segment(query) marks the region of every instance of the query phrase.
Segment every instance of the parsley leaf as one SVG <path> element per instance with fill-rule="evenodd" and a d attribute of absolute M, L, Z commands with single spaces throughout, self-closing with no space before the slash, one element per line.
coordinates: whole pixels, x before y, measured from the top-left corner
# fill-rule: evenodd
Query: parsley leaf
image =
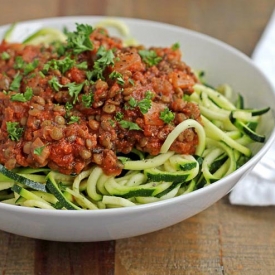
<path fill-rule="evenodd" d="M 23 70 L 24 75 L 26 75 L 34 70 L 39 64 L 39 60 L 37 59 L 33 60 L 33 62 L 29 63 L 25 62 L 22 57 L 23 56 L 17 56 L 15 59 L 14 68 L 18 70 Z"/>
<path fill-rule="evenodd" d="M 57 60 L 55 59 L 49 61 L 45 64 L 43 68 L 43 72 L 46 73 L 51 69 L 58 70 L 63 74 L 74 66 L 75 62 L 76 61 L 72 59 L 68 56 L 65 57 L 65 58 Z"/>
<path fill-rule="evenodd" d="M 105 47 L 101 46 L 100 47 L 97 52 L 97 56 L 99 57 L 94 63 L 93 71 L 92 72 L 92 77 L 94 77 L 97 79 L 104 79 L 103 74 L 104 71 L 106 67 L 110 65 L 114 65 L 114 55 L 112 50 L 107 50 Z"/>
<path fill-rule="evenodd" d="M 180 48 L 180 44 L 177 42 L 173 44 L 171 48 L 173 49 L 171 50 L 175 50 L 174 51 Z"/>
<path fill-rule="evenodd" d="M 84 61 L 78 64 L 76 64 L 76 67 L 79 69 L 85 70 L 88 69 L 88 65 L 87 61 Z"/>
<path fill-rule="evenodd" d="M 37 67 L 39 63 L 38 59 L 36 59 L 31 63 L 26 63 L 23 68 L 24 69 L 24 73 L 25 75 L 31 72 L 36 68 L 37 68 Z"/>
<path fill-rule="evenodd" d="M 116 79 L 118 84 L 123 85 L 125 84 L 125 82 L 123 78 L 123 75 L 120 73 L 116 71 L 114 71 L 109 75 L 110 79 Z"/>
<path fill-rule="evenodd" d="M 166 108 L 162 111 L 160 113 L 160 119 L 164 121 L 164 122 L 168 124 L 172 121 L 174 120 L 175 116 L 175 114 L 171 111 L 170 111 L 168 107 Z"/>
<path fill-rule="evenodd" d="M 150 91 L 147 91 L 145 94 L 145 98 L 143 99 L 139 102 L 138 101 L 138 106 L 142 114 L 146 114 L 151 107 L 152 101 L 151 102 L 152 94 Z"/>
<path fill-rule="evenodd" d="M 51 78 L 48 82 L 51 87 L 56 91 L 60 91 L 58 90 L 63 87 L 59 82 L 56 76 L 55 76 Z"/>
<path fill-rule="evenodd" d="M 22 57 L 23 56 L 16 56 L 14 66 L 15 69 L 22 69 L 24 67 L 25 63 L 25 62 Z"/>
<path fill-rule="evenodd" d="M 135 123 L 128 121 L 124 120 L 120 120 L 119 123 L 121 127 L 126 129 L 133 130 L 141 130 L 141 128 Z"/>
<path fill-rule="evenodd" d="M 162 58 L 158 56 L 154 50 L 139 50 L 138 52 L 144 62 L 149 66 L 153 66 L 158 64 L 162 59 Z"/>
<path fill-rule="evenodd" d="M 76 31 L 74 32 L 68 32 L 67 35 L 68 36 L 67 43 L 67 47 L 72 50 L 74 54 L 79 54 L 85 51 L 93 50 L 93 45 L 90 39 L 90 35 L 93 31 L 93 29 L 91 26 L 84 24 L 78 24 L 77 22 L 76 27 Z"/>
<path fill-rule="evenodd" d="M 1 58 L 3 60 L 8 60 L 10 58 L 10 54 L 8 52 L 4 51 L 3 53 L 2 51 Z"/>
<path fill-rule="evenodd" d="M 116 116 L 114 117 L 116 121 L 121 121 L 122 120 L 124 115 L 122 114 L 124 113 L 118 112 L 114 115 Z"/>
<path fill-rule="evenodd" d="M 10 88 L 8 88 L 12 91 L 18 91 L 20 87 L 20 84 L 22 79 L 22 75 L 19 74 L 19 71 L 15 76 L 12 82 L 11 83 Z"/>
<path fill-rule="evenodd" d="M 80 118 L 77 116 L 70 116 L 68 124 L 72 124 L 78 122 L 79 122 Z"/>
<path fill-rule="evenodd" d="M 84 106 L 84 107 L 88 108 L 91 107 L 92 102 L 93 104 L 94 94 L 92 93 L 88 93 L 90 94 L 86 94 L 82 95 L 82 102 Z"/>
<path fill-rule="evenodd" d="M 70 83 L 68 83 L 68 84 L 64 86 L 69 88 L 68 89 L 69 94 L 73 99 L 73 104 L 75 104 L 78 98 L 78 96 L 81 91 L 83 87 L 84 83 L 77 84 L 74 82 Z"/>
<path fill-rule="evenodd" d="M 90 81 L 91 80 L 93 76 L 93 72 L 91 71 L 86 71 L 85 73 L 88 80 Z"/>
<path fill-rule="evenodd" d="M 73 105 L 71 103 L 67 102 L 66 101 L 65 107 L 66 111 L 70 111 L 73 107 Z"/>
<path fill-rule="evenodd" d="M 134 108 L 138 106 L 138 103 L 136 99 L 132 97 L 131 97 L 128 102 L 129 106 L 132 108 Z"/>
<path fill-rule="evenodd" d="M 151 107 L 152 101 L 151 102 L 152 94 L 150 91 L 147 91 L 145 94 L 145 98 L 139 101 L 138 101 L 132 97 L 129 99 L 128 103 L 131 109 L 132 108 L 138 107 L 140 110 L 142 114 L 146 114 Z"/>
<path fill-rule="evenodd" d="M 129 81 L 129 82 L 133 87 L 135 84 L 134 80 L 130 78 Z"/>
<path fill-rule="evenodd" d="M 11 96 L 11 100 L 14 101 L 24 102 L 28 101 L 32 98 L 33 94 L 33 92 L 32 88 L 28 87 L 27 87 L 25 92 L 24 94 L 20 93 L 14 94 Z"/>
<path fill-rule="evenodd" d="M 35 155 L 39 155 L 40 156 L 41 155 L 43 151 L 46 146 L 45 144 L 44 146 L 38 147 L 34 149 L 34 153 Z"/>
<path fill-rule="evenodd" d="M 23 133 L 23 128 L 19 127 L 19 123 L 17 122 L 6 122 L 7 131 L 9 135 L 9 138 L 13 141 L 18 141 L 21 137 Z"/>

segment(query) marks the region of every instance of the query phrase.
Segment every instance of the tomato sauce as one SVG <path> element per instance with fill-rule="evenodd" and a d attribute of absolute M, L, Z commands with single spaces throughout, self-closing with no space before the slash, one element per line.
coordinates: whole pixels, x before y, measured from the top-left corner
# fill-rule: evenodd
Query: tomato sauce
<path fill-rule="evenodd" d="M 2 42 L 0 47 L 0 163 L 11 169 L 21 166 L 26 167 L 47 167 L 65 174 L 79 173 L 94 164 L 99 165 L 107 175 L 119 175 L 124 165 L 117 159 L 117 154 L 128 154 L 135 148 L 151 155 L 157 155 L 166 138 L 176 125 L 189 118 L 200 121 L 200 113 L 197 105 L 183 100 L 184 94 L 191 94 L 197 80 L 189 66 L 182 62 L 180 50 L 172 47 L 146 49 L 142 46 L 133 46 L 125 47 L 120 39 L 110 36 L 106 30 L 96 28 L 90 36 L 94 48 L 77 54 L 69 51 L 59 54 L 57 45 L 43 46 L 36 46 Z M 192 129 L 188 129 L 177 138 L 170 149 L 178 153 L 194 154 L 198 141 L 197 135 Z M 112 50 L 113 56 L 112 63 L 103 65 L 103 70 L 96 75 L 95 68 L 99 63 L 99 51 L 103 46 L 105 51 Z M 167 121 L 161 117 L 165 109 L 173 118 Z M 68 61 L 64 66 L 61 61 Z M 18 93 L 22 96 L 18 101 Z M 152 55 L 147 58 L 145 54 Z"/>

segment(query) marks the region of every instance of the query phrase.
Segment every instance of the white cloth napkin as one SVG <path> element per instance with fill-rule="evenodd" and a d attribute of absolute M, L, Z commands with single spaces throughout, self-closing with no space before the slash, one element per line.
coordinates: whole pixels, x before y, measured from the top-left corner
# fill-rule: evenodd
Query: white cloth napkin
<path fill-rule="evenodd" d="M 232 204 L 255 206 L 262 206 L 275 205 L 275 144 L 273 144 L 261 161 L 255 166 L 253 170 L 241 179 L 230 193 L 229 199 Z M 274 11 L 263 34 L 252 55 L 254 61 L 262 70 L 270 80 L 275 88 L 275 11 Z"/>

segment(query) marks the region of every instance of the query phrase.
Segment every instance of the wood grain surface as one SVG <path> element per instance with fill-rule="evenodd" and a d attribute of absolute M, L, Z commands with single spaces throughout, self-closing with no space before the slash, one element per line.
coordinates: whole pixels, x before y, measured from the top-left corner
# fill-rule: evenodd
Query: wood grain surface
<path fill-rule="evenodd" d="M 226 197 L 201 213 L 180 223 L 160 231 L 137 237 L 107 242 L 81 243 L 70 243 L 54 242 L 30 239 L 0 231 L 0 274 L 5 275 L 49 275 L 62 274 L 115 275 L 159 275 L 206 274 L 229 275 L 237 274 L 248 275 L 270 275 L 275 274 L 275 207 L 256 207 L 232 206 Z M 1 25 L 18 21 L 49 17 L 77 15 L 101 15 L 131 17 L 165 22 L 198 31 L 221 40 L 235 47 L 250 56 L 265 27 L 272 12 L 275 7 L 275 0 L 149 0 L 47 0 L 28 0 L 22 1 L 12 0 L 6 1 L 0 0 L 1 12 L 0 21 Z"/>

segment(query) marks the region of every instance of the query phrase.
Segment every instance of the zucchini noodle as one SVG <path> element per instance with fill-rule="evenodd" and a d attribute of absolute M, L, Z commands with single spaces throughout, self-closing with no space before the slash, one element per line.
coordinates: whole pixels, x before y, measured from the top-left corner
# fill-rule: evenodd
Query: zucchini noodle
<path fill-rule="evenodd" d="M 248 145 L 254 142 L 264 142 L 264 137 L 256 133 L 256 129 L 262 115 L 270 109 L 266 108 L 261 110 L 243 109 L 243 99 L 240 95 L 235 103 L 233 97 L 235 93 L 232 87 L 226 84 L 216 88 L 212 88 L 199 78 L 199 83 L 194 85 L 194 92 L 189 95 L 184 95 L 184 99 L 188 102 L 196 103 L 200 110 L 201 116 L 199 121 L 192 119 L 187 119 L 176 125 L 167 136 L 160 149 L 160 154 L 155 156 L 148 156 L 136 149 L 132 152 L 138 159 L 131 159 L 130 155 L 118 156 L 123 165 L 123 170 L 120 176 L 105 175 L 101 167 L 95 165 L 77 175 L 65 175 L 46 169 L 17 168 L 13 174 L 1 165 L 0 184 L 0 201 L 4 203 L 46 209 L 90 210 L 123 207 L 129 207 L 142 204 L 151 203 L 180 196 L 207 186 L 232 173 L 253 155 Z M 192 129 L 199 139 L 194 155 L 180 154 L 176 153 L 170 149 L 172 144 L 177 141 L 180 135 L 187 129 Z M 57 30 L 46 28 L 38 31 L 24 40 L 23 44 L 36 44 L 43 43 L 47 45 L 56 40 L 63 42 L 67 39 L 65 34 Z M 98 23 L 98 26 L 103 27 L 109 26 L 114 27 L 123 35 L 127 43 L 136 43 L 130 36 L 128 27 L 123 23 L 112 19 Z M 7 41 L 10 40 L 12 30 L 17 26 L 12 25 L 5 35 Z"/>
<path fill-rule="evenodd" d="M 196 155 L 200 155 L 203 153 L 205 146 L 205 133 L 203 128 L 201 124 L 200 125 L 197 121 L 190 119 L 189 119 L 182 122 L 174 128 L 172 132 L 169 134 L 161 148 L 160 153 L 167 153 L 169 149 L 172 144 L 180 134 L 189 128 L 194 128 L 199 137 L 199 143 L 196 150 Z"/>

